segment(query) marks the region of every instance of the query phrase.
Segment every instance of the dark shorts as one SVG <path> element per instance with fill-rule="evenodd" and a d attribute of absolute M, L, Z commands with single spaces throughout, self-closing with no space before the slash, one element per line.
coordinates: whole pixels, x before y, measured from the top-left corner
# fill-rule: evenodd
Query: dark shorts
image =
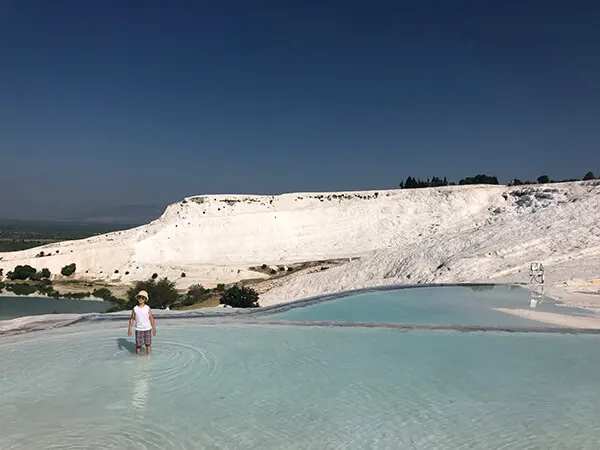
<path fill-rule="evenodd" d="M 135 330 L 136 347 L 140 347 L 144 345 L 151 345 L 152 337 L 152 330 L 143 330 L 145 331 Z"/>

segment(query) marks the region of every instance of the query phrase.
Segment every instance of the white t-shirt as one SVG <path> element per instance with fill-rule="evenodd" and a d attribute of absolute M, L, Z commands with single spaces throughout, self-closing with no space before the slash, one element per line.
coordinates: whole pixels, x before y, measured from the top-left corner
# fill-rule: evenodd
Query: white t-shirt
<path fill-rule="evenodd" d="M 142 307 L 136 305 L 134 308 L 136 327 L 134 328 L 138 331 L 144 331 L 151 330 L 152 328 L 149 315 L 150 309 L 148 305 L 145 305 Z"/>

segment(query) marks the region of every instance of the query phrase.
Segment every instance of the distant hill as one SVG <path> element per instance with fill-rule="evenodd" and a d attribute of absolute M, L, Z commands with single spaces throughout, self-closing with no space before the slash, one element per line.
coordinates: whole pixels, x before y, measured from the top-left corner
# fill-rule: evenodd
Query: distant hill
<path fill-rule="evenodd" d="M 158 218 L 164 211 L 167 205 L 157 204 L 152 205 L 125 205 L 105 208 L 80 214 L 63 219 L 66 221 L 81 223 L 115 224 L 138 225 L 146 224 Z"/>
<path fill-rule="evenodd" d="M 7 218 L 0 218 L 0 236 L 4 235 L 19 236 L 23 238 L 31 239 L 36 236 L 47 237 L 52 236 L 57 238 L 72 239 L 85 237 L 90 235 L 107 233 L 114 231 L 132 228 L 134 225 L 127 223 L 120 223 L 112 222 L 108 223 L 98 222 L 87 222 L 48 220 L 26 220 Z"/>

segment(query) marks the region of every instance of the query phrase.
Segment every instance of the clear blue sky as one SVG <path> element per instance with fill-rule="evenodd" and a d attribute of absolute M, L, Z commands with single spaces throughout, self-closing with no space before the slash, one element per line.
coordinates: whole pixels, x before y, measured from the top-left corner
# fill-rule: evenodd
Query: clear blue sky
<path fill-rule="evenodd" d="M 481 173 L 495 174 L 503 183 L 514 177 L 534 179 L 543 172 L 555 179 L 581 177 L 589 170 L 600 172 L 600 6 L 599 2 L 533 1 L 275 1 L 88 1 L 2 0 L 0 12 L 0 217 L 48 217 L 68 215 L 91 207 L 176 201 L 186 195 L 208 193 L 258 193 L 395 188 L 406 177 L 446 176 L 452 180 Z"/>

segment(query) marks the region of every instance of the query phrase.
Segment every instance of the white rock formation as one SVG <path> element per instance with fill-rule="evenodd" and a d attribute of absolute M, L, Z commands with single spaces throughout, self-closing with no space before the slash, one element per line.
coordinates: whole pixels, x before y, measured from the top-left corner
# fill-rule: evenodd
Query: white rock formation
<path fill-rule="evenodd" d="M 77 265 L 76 277 L 127 282 L 147 278 L 154 273 L 177 280 L 181 287 L 198 282 L 210 287 L 218 283 L 265 276 L 248 268 L 259 265 L 285 265 L 297 262 L 338 258 L 358 258 L 348 264 L 310 275 L 290 275 L 286 283 L 262 295 L 260 304 L 270 304 L 328 292 L 392 283 L 456 282 L 527 279 L 522 270 L 533 260 L 544 262 L 553 284 L 600 276 L 600 189 L 598 181 L 518 187 L 494 186 L 465 186 L 404 190 L 287 194 L 278 196 L 210 195 L 191 197 L 169 206 L 160 218 L 144 226 L 82 240 L 64 242 L 19 252 L 0 253 L 0 265 L 5 274 L 19 264 L 29 264 L 39 269 L 47 267 L 56 275 L 63 266 L 73 262 Z M 49 256 L 35 257 L 42 251 Z"/>
<path fill-rule="evenodd" d="M 533 261 L 543 262 L 547 272 L 547 293 L 573 301 L 577 295 L 566 295 L 568 291 L 586 290 L 598 294 L 600 271 L 600 182 L 590 182 L 507 188 L 481 188 L 491 195 L 488 199 L 474 197 L 470 216 L 464 217 L 459 211 L 449 212 L 442 206 L 445 213 L 435 216 L 437 220 L 432 223 L 420 215 L 413 216 L 413 230 L 425 222 L 430 229 L 417 238 L 411 232 L 401 233 L 391 245 L 369 253 L 359 260 L 323 272 L 296 276 L 285 284 L 266 293 L 261 298 L 261 304 L 266 305 L 337 291 L 391 284 L 478 282 L 528 282 L 529 265 Z M 428 190 L 429 198 L 419 198 L 433 209 L 439 198 L 435 190 Z M 454 195 L 463 196 L 473 188 L 448 189 Z M 600 304 L 600 297 L 593 303 Z"/>

